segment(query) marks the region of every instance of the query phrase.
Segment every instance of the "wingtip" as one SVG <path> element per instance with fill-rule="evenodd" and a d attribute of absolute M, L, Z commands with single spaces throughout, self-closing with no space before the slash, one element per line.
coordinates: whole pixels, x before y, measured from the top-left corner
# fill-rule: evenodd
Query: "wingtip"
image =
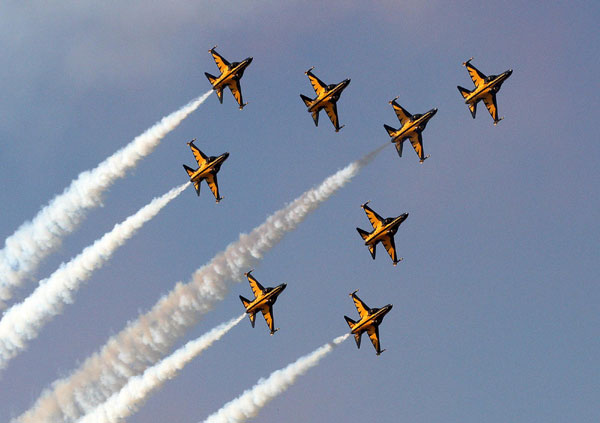
<path fill-rule="evenodd" d="M 249 271 L 244 273 L 244 276 L 248 277 L 246 276 L 250 275 L 250 273 L 254 271 L 254 269 L 250 269 Z"/>
<path fill-rule="evenodd" d="M 186 145 L 190 146 L 197 140 L 195 138 L 190 141 L 186 143 L 188 144 Z"/>
<path fill-rule="evenodd" d="M 463 64 L 461 65 L 465 66 L 470 63 L 470 61 L 474 59 L 474 57 L 470 57 L 467 61 L 463 62 Z"/>
<path fill-rule="evenodd" d="M 338 129 L 337 127 L 335 131 L 336 133 L 338 132 L 343 128 L 346 126 L 344 125 L 340 126 Z"/>
<path fill-rule="evenodd" d="M 316 67 L 313 66 L 311 67 L 306 71 L 305 70 L 305 75 L 306 75 Z"/>
<path fill-rule="evenodd" d="M 275 332 L 279 331 L 280 329 L 281 328 L 277 328 L 273 330 L 270 332 L 271 337 L 272 336 L 273 336 Z"/>
<path fill-rule="evenodd" d="M 358 289 L 355 290 L 349 294 L 349 296 L 353 296 L 355 294 L 360 290 Z"/>
<path fill-rule="evenodd" d="M 215 45 L 210 49 L 207 51 L 211 52 L 217 48 L 218 46 L 219 45 Z"/>
<path fill-rule="evenodd" d="M 370 200 L 368 200 L 368 201 L 362 204 L 361 203 L 361 208 L 365 209 L 364 208 L 372 201 Z"/>
<path fill-rule="evenodd" d="M 397 100 L 399 97 L 400 96 L 396 96 L 395 98 L 389 101 L 389 104 L 393 104 L 395 100 Z"/>

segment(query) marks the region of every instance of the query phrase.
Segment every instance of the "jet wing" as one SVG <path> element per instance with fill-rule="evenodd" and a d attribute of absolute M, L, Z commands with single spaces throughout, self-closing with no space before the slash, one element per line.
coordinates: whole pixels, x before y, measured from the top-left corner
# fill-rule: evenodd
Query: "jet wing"
<path fill-rule="evenodd" d="M 269 328 L 272 334 L 274 331 L 274 323 L 272 306 L 267 306 L 269 307 L 265 307 L 261 308 L 261 311 Z"/>
<path fill-rule="evenodd" d="M 399 120 L 402 125 L 403 126 L 410 121 L 412 115 L 396 102 L 396 100 L 393 100 L 391 104 L 392 104 L 394 110 Z"/>
<path fill-rule="evenodd" d="M 327 85 L 324 83 L 310 71 L 309 72 L 308 70 L 307 75 L 315 92 L 317 96 L 321 96 L 327 89 Z"/>
<path fill-rule="evenodd" d="M 210 173 L 206 178 L 207 183 L 210 189 L 215 197 L 218 203 L 219 202 L 221 198 L 219 195 L 219 191 L 217 179 L 217 175 Z"/>
<path fill-rule="evenodd" d="M 483 96 L 483 101 L 488 111 L 492 117 L 495 123 L 496 122 L 498 121 L 498 114 L 495 94 L 490 93 L 484 97 Z"/>
<path fill-rule="evenodd" d="M 365 318 L 369 313 L 369 307 L 354 293 L 353 292 L 352 297 L 353 301 L 356 307 L 358 312 L 361 319 Z"/>
<path fill-rule="evenodd" d="M 382 239 L 382 243 L 384 247 L 392 259 L 395 265 L 398 262 L 394 238 L 393 235 L 388 235 Z"/>
<path fill-rule="evenodd" d="M 256 298 L 257 298 L 262 295 L 265 290 L 263 286 L 248 272 L 247 276 L 250 286 L 255 297 Z"/>
<path fill-rule="evenodd" d="M 329 118 L 337 131 L 340 129 L 338 119 L 337 108 L 336 103 L 330 102 L 332 103 L 327 103 L 324 107 L 325 110 Z"/>
<path fill-rule="evenodd" d="M 192 140 L 189 144 L 195 158 L 199 166 L 200 166 L 204 165 L 207 161 L 208 159 L 206 155 L 199 149 L 194 145 Z"/>
<path fill-rule="evenodd" d="M 384 219 L 380 216 L 367 205 L 365 204 L 363 208 L 371 224 L 374 229 L 380 226 L 382 221 Z"/>
<path fill-rule="evenodd" d="M 482 73 L 474 66 L 468 62 L 465 65 L 472 80 L 475 86 L 478 87 L 484 84 L 486 76 Z"/>
<path fill-rule="evenodd" d="M 240 107 L 243 107 L 243 102 L 241 89 L 240 85 L 239 80 L 235 79 L 228 83 L 228 85 L 233 95 L 237 102 Z"/>
<path fill-rule="evenodd" d="M 216 64 L 220 72 L 222 73 L 228 70 L 231 66 L 229 62 L 213 49 L 211 49 L 210 52 L 211 53 Z"/>
<path fill-rule="evenodd" d="M 410 141 L 415 151 L 421 160 L 425 160 L 424 159 L 422 140 L 422 134 L 419 132 L 414 132 L 409 138 Z"/>
<path fill-rule="evenodd" d="M 378 355 L 381 353 L 379 338 L 378 326 L 374 325 L 367 329 L 367 332 L 370 339 Z"/>

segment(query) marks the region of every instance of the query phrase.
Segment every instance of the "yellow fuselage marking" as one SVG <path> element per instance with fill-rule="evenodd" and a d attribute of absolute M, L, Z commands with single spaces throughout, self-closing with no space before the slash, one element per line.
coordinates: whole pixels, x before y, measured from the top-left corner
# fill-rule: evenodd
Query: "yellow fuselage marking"
<path fill-rule="evenodd" d="M 491 90 L 495 85 L 504 80 L 508 78 L 503 76 L 502 74 L 493 80 L 487 83 L 482 84 L 481 86 L 476 88 L 465 100 L 465 104 L 471 104 L 476 102 L 480 100 L 489 95 Z"/>
<path fill-rule="evenodd" d="M 214 168 L 226 159 L 222 157 L 219 157 L 212 162 L 207 163 L 197 169 L 190 177 L 191 182 L 196 182 L 200 181 L 208 176 Z"/>
<path fill-rule="evenodd" d="M 370 327 L 374 325 L 377 318 L 382 315 L 386 313 L 385 307 L 384 308 L 371 315 L 369 315 L 362 319 L 352 328 L 351 333 L 354 334 L 359 333 L 366 330 Z"/>
<path fill-rule="evenodd" d="M 235 67 L 223 72 L 214 82 L 213 89 L 217 90 L 227 85 L 233 79 L 236 74 L 246 63 L 242 62 Z"/>
<path fill-rule="evenodd" d="M 326 103 L 331 103 L 333 97 L 337 92 L 341 90 L 341 83 L 329 91 L 324 92 L 322 95 L 317 97 L 311 104 L 308 109 L 308 112 L 313 112 L 321 108 L 325 107 Z"/>
<path fill-rule="evenodd" d="M 401 220 L 402 216 L 395 219 L 390 223 L 386 225 L 382 226 L 378 226 L 374 229 L 373 233 L 368 236 L 365 240 L 365 245 L 373 245 L 380 241 L 387 236 L 391 235 L 392 230 L 397 223 Z"/>
<path fill-rule="evenodd" d="M 425 123 L 433 116 L 428 116 L 428 114 L 424 114 L 424 115 L 414 121 L 406 123 L 406 124 L 392 134 L 392 138 L 391 142 L 399 142 L 405 139 L 410 137 L 413 133 L 417 133 L 418 128 L 424 121 Z"/>
<path fill-rule="evenodd" d="M 275 296 L 281 292 L 281 288 L 275 288 L 263 296 L 255 298 L 246 308 L 246 313 L 254 313 L 260 311 L 265 307 L 267 302 L 271 297 Z"/>

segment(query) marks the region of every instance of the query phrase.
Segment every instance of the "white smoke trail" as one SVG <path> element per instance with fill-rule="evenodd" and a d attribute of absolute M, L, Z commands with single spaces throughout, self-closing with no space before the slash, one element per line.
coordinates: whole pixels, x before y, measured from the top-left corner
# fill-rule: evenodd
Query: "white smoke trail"
<path fill-rule="evenodd" d="M 53 199 L 30 221 L 24 223 L 10 236 L 5 241 L 5 246 L 0 252 L 0 309 L 5 307 L 4 303 L 12 297 L 14 289 L 22 285 L 24 281 L 37 267 L 43 258 L 60 245 L 62 237 L 73 231 L 84 218 L 88 210 L 98 206 L 102 200 L 101 194 L 143 158 L 152 152 L 164 136 L 174 129 L 191 113 L 208 98 L 213 91 L 210 91 L 188 103 L 180 109 L 163 118 L 153 126 L 137 137 L 127 145 L 99 164 L 96 168 L 80 173 L 62 193 Z"/>
<path fill-rule="evenodd" d="M 31 409 L 15 420 L 21 423 L 37 423 L 41 421 L 73 421 L 86 414 L 123 386 L 129 378 L 144 371 L 150 363 L 154 363 L 166 354 L 173 343 L 184 333 L 185 329 L 196 324 L 202 316 L 227 294 L 229 281 L 240 281 L 244 272 L 254 265 L 289 232 L 293 230 L 316 208 L 347 183 L 389 143 L 382 146 L 327 178 L 318 186 L 307 191 L 288 205 L 267 218 L 263 224 L 257 227 L 249 234 L 241 234 L 238 241 L 232 243 L 207 264 L 194 273 L 188 284 L 179 283 L 148 312 L 129 324 L 118 334 L 110 338 L 102 349 L 84 361 L 82 365 L 68 377 L 54 382 L 50 388 L 45 390 Z"/>
<path fill-rule="evenodd" d="M 119 392 L 112 395 L 108 400 L 80 419 L 77 423 L 116 423 L 121 422 L 138 410 L 141 405 L 145 402 L 149 395 L 158 389 L 168 380 L 174 377 L 191 361 L 223 336 L 246 316 L 245 312 L 240 316 L 218 326 L 199 338 L 188 343 L 155 365 L 145 370 L 143 374 L 130 378 L 127 383 Z"/>
<path fill-rule="evenodd" d="M 50 277 L 41 281 L 39 287 L 28 297 L 22 302 L 14 305 L 8 309 L 0 321 L 0 370 L 7 366 L 7 362 L 27 347 L 27 342 L 37 337 L 41 328 L 53 317 L 60 313 L 64 305 L 73 301 L 73 296 L 77 291 L 81 283 L 88 279 L 92 273 L 110 259 L 115 250 L 122 245 L 140 229 L 145 223 L 151 219 L 165 206 L 182 192 L 190 183 L 189 182 L 172 189 L 162 196 L 155 199 L 112 229 L 66 264 L 62 264 Z"/>
<path fill-rule="evenodd" d="M 324 345 L 311 353 L 300 358 L 296 361 L 281 369 L 274 372 L 266 379 L 261 379 L 251 388 L 235 399 L 227 403 L 219 410 L 207 418 L 203 423 L 236 423 L 243 422 L 250 418 L 255 417 L 264 406 L 275 397 L 283 392 L 295 382 L 297 378 L 305 373 L 311 368 L 317 365 L 322 358 L 332 351 L 332 349 L 348 338 L 349 334 L 346 334 L 335 339 L 331 342 Z"/>

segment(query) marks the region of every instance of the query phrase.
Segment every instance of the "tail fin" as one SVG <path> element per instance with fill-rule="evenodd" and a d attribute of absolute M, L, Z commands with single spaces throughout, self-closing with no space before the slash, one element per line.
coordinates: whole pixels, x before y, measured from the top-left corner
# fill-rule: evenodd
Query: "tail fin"
<path fill-rule="evenodd" d="M 356 228 L 358 232 L 365 241 L 368 238 L 369 234 L 367 231 L 363 230 L 360 228 Z"/>
<path fill-rule="evenodd" d="M 388 133 L 390 137 L 393 137 L 393 135 L 396 131 L 397 130 L 388 125 L 384 124 L 384 127 Z"/>
<path fill-rule="evenodd" d="M 353 329 L 357 322 L 353 320 L 347 316 L 344 316 L 345 319 L 347 323 L 351 330 L 352 329 Z"/>
<path fill-rule="evenodd" d="M 470 95 L 472 91 L 470 91 L 467 89 L 463 87 L 459 86 L 457 86 L 458 89 L 461 94 L 465 99 Z"/>
<path fill-rule="evenodd" d="M 183 165 L 184 168 L 188 174 L 189 177 L 190 175 L 190 178 L 195 171 L 191 168 L 188 166 L 184 164 Z"/>
<path fill-rule="evenodd" d="M 205 71 L 205 75 L 211 84 L 212 85 L 214 85 L 214 81 L 218 78 L 214 76 L 206 72 Z"/>
<path fill-rule="evenodd" d="M 312 99 L 302 94 L 300 94 L 301 99 L 302 99 L 307 107 L 312 103 Z"/>

